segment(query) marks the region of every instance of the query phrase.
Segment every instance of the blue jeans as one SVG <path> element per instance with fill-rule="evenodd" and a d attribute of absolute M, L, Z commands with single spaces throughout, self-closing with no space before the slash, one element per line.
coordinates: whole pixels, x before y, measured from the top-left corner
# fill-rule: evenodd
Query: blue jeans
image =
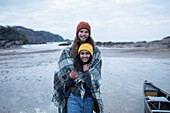
<path fill-rule="evenodd" d="M 93 97 L 89 97 L 81 99 L 81 97 L 77 96 L 76 96 L 72 93 L 70 93 L 67 103 L 67 112 L 70 113 L 93 113 L 94 103 L 93 99 L 91 98 Z"/>

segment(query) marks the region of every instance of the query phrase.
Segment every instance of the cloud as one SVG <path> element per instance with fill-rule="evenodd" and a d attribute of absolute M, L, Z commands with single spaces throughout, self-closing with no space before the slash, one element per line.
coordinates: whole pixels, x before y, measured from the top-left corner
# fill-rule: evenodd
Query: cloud
<path fill-rule="evenodd" d="M 140 2 L 142 0 L 116 0 L 116 3 L 129 3 Z"/>

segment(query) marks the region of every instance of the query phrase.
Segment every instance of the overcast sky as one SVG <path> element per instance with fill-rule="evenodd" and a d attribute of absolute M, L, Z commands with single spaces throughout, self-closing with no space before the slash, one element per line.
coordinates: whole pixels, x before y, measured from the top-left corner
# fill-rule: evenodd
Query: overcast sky
<path fill-rule="evenodd" d="M 147 41 L 158 40 L 170 35 L 170 0 L 0 0 L 0 25 L 7 25 L 11 26 L 18 25 L 33 29 L 37 31 L 39 30 L 48 31 L 52 33 L 61 35 L 65 39 L 69 39 L 73 40 L 75 36 L 76 28 L 77 24 L 81 21 L 87 21 L 91 26 L 92 32 L 92 36 L 95 41 L 141 41 L 145 40 Z"/>

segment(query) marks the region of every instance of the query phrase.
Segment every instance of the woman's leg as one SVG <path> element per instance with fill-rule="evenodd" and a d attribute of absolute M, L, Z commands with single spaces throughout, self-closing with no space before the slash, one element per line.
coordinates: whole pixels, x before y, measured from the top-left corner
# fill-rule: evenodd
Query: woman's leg
<path fill-rule="evenodd" d="M 94 103 L 94 99 L 93 101 L 92 97 L 86 97 L 88 98 L 84 98 L 83 112 L 84 113 L 93 113 Z"/>
<path fill-rule="evenodd" d="M 83 109 L 81 105 L 81 97 L 78 97 L 71 93 L 70 93 L 67 103 L 67 112 L 70 113 L 82 113 Z M 87 113 L 88 113 L 88 112 L 87 111 Z"/>

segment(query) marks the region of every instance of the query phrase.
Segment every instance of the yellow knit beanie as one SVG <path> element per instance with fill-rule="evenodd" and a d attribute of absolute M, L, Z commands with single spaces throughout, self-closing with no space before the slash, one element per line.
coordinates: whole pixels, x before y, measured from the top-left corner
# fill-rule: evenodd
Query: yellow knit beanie
<path fill-rule="evenodd" d="M 85 50 L 91 53 L 92 58 L 93 56 L 93 46 L 91 44 L 87 43 L 82 43 L 84 44 L 81 44 L 78 50 L 78 54 L 81 52 L 79 51 Z"/>

